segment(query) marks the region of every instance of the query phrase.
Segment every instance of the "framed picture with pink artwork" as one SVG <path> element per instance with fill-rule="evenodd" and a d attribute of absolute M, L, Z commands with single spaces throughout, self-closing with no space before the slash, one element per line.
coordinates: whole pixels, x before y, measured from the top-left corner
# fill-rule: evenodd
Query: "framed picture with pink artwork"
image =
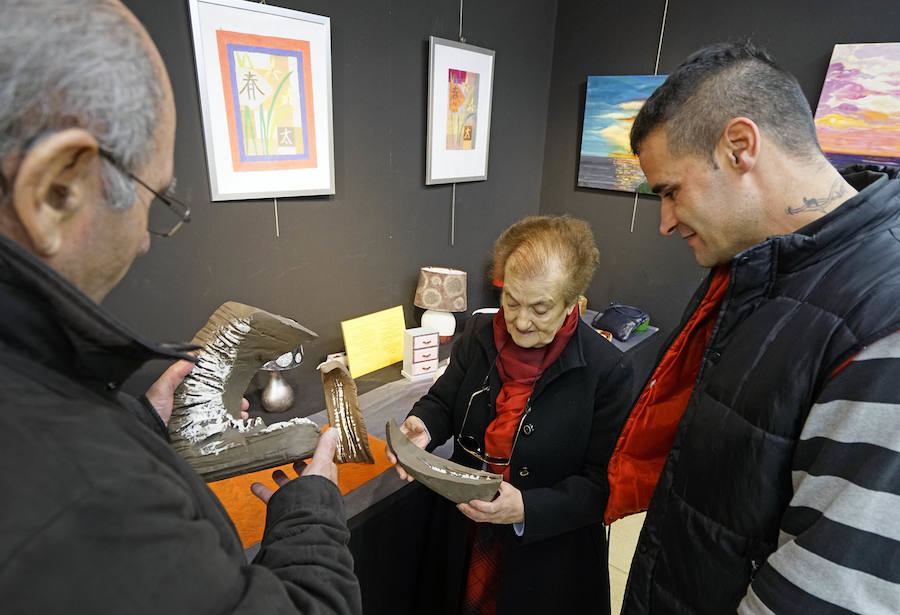
<path fill-rule="evenodd" d="M 432 36 L 430 40 L 430 52 L 426 158 L 426 184 L 441 184 L 485 180 L 487 176 L 494 63 L 495 51 Z"/>
<path fill-rule="evenodd" d="M 212 201 L 335 194 L 333 141 L 330 18 L 242 0 L 189 0 L 192 31 Z"/>
<path fill-rule="evenodd" d="M 838 44 L 834 46 L 815 116 L 815 128 L 820 145 L 827 158 L 838 169 L 854 164 L 900 165 L 900 42 L 887 43 L 862 43 Z"/>

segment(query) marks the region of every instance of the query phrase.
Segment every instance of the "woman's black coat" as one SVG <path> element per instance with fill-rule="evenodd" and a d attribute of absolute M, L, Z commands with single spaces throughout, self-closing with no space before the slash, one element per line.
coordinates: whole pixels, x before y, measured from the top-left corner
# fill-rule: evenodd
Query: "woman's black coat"
<path fill-rule="evenodd" d="M 632 401 L 632 369 L 624 357 L 615 347 L 581 321 L 559 358 L 543 371 L 532 396 L 532 410 L 521 423 L 519 437 L 511 458 L 510 483 L 522 492 L 525 511 L 524 536 L 517 537 L 511 525 L 492 525 L 503 543 L 498 599 L 498 614 L 569 612 L 609 613 L 609 586 L 603 517 L 608 494 L 607 464 Z M 481 387 L 489 371 L 490 405 L 486 393 L 475 397 L 464 430 L 483 442 L 483 434 L 494 415 L 494 402 L 503 384 L 493 366 L 498 352 L 493 341 L 492 316 L 475 316 L 453 348 L 448 369 L 409 413 L 423 419 L 432 437 L 428 451 L 458 434 L 471 393 Z M 436 496 L 432 517 L 427 522 L 426 577 L 419 582 L 421 613 L 457 613 L 465 582 L 469 521 L 450 502 Z M 455 445 L 452 460 L 479 469 L 482 463 Z"/>

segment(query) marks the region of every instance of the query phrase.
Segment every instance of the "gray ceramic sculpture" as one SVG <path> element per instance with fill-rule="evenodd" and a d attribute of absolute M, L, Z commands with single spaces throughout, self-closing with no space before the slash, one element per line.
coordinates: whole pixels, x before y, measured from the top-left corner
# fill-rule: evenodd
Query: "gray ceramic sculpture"
<path fill-rule="evenodd" d="M 374 459 L 369 447 L 367 431 L 359 406 L 356 386 L 345 365 L 341 362 L 332 360 L 320 364 L 317 368 L 321 373 L 329 425 L 339 430 L 339 440 L 335 455 L 335 462 L 339 463 L 356 462 L 373 464 Z"/>
<path fill-rule="evenodd" d="M 318 336 L 292 320 L 240 303 L 228 302 L 219 307 L 191 342 L 199 347 L 197 365 L 175 392 L 173 412 L 168 426 L 172 447 L 207 481 L 214 481 L 249 472 L 273 467 L 311 456 L 319 436 L 319 429 L 311 420 L 298 418 L 268 426 L 259 417 L 244 424 L 240 416 L 242 398 L 249 382 L 263 364 Z"/>
<path fill-rule="evenodd" d="M 399 428 L 392 418 L 386 425 L 386 437 L 388 446 L 406 472 L 431 490 L 456 503 L 478 500 L 491 501 L 498 491 L 502 479 L 502 475 L 472 469 L 429 453 L 415 445 Z"/>

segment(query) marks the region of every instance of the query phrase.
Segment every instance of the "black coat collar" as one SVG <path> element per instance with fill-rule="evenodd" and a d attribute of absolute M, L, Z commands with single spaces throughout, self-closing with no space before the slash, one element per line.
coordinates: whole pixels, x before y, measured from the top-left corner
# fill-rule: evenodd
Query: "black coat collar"
<path fill-rule="evenodd" d="M 836 251 L 845 249 L 850 242 L 861 241 L 870 234 L 896 224 L 900 211 L 900 180 L 889 180 L 888 174 L 872 171 L 861 171 L 844 176 L 846 180 L 859 192 L 834 210 L 792 233 L 774 236 L 736 255 L 732 264 L 739 265 L 769 261 L 781 273 L 788 273 L 811 265 L 831 256 Z"/>
<path fill-rule="evenodd" d="M 0 346 L 88 384 L 93 382 L 99 387 L 116 387 L 147 361 L 153 359 L 193 359 L 185 352 L 195 347 L 185 344 L 163 344 L 146 341 L 25 249 L 7 238 L 0 235 Z"/>

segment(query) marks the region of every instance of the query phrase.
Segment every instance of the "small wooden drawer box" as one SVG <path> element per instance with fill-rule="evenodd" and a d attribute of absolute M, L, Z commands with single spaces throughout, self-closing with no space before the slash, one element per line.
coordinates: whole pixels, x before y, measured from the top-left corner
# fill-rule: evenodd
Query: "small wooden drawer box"
<path fill-rule="evenodd" d="M 437 330 L 430 327 L 420 327 L 404 330 L 404 346 L 402 375 L 407 378 L 414 379 L 427 378 L 437 371 L 438 362 L 439 338 Z"/>
<path fill-rule="evenodd" d="M 413 350 L 413 364 L 417 363 L 435 360 L 438 358 L 438 348 L 422 348 Z"/>
<path fill-rule="evenodd" d="M 405 330 L 407 335 L 412 335 L 412 348 L 416 350 L 422 349 L 433 348 L 437 349 L 439 345 L 439 336 L 437 330 L 426 327 L 420 327 L 418 328 Z M 410 332 L 421 332 L 412 334 Z"/>
<path fill-rule="evenodd" d="M 438 361 L 435 359 L 430 361 L 418 363 L 413 363 L 411 376 L 428 375 L 433 374 L 437 369 Z"/>

